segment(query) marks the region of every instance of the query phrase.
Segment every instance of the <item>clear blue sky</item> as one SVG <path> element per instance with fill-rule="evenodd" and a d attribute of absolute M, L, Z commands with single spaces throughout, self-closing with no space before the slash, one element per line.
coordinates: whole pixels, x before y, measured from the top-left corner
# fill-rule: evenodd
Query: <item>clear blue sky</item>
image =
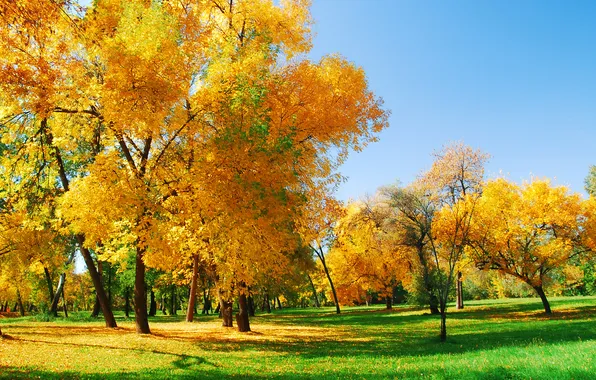
<path fill-rule="evenodd" d="M 384 99 L 386 108 L 391 109 L 390 128 L 380 135 L 380 141 L 368 147 L 364 152 L 352 155 L 340 171 L 350 179 L 338 190 L 339 199 L 357 198 L 397 179 L 406 185 L 432 163 L 431 153 L 450 141 L 460 141 L 489 153 L 492 157 L 487 167 L 488 178 L 503 174 L 518 183 L 531 177 L 550 178 L 557 184 L 569 186 L 572 191 L 584 194 L 583 181 L 591 165 L 596 163 L 596 2 L 592 1 L 436 0 L 313 0 L 312 13 L 316 23 L 312 59 L 335 51 L 365 69 L 372 90 Z"/>

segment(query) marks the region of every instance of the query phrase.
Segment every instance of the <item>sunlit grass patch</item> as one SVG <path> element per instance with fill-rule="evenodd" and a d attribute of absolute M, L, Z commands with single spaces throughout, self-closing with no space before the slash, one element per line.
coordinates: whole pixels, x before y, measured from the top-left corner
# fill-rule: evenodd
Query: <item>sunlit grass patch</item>
<path fill-rule="evenodd" d="M 221 378 L 235 376 L 258 378 L 479 378 L 589 379 L 596 373 L 596 297 L 562 298 L 553 300 L 554 316 L 545 317 L 538 300 L 530 299 L 507 302 L 478 301 L 468 303 L 465 309 L 458 311 L 452 310 L 448 318 L 448 341 L 442 345 L 438 340 L 439 320 L 424 309 L 401 306 L 387 312 L 379 308 L 347 308 L 338 316 L 331 308 L 277 311 L 270 315 L 261 315 L 251 319 L 252 333 L 242 333 L 221 327 L 221 321 L 213 316 L 200 316 L 195 323 L 183 323 L 183 317 L 156 317 L 151 320 L 152 335 L 137 335 L 133 321 L 119 316 L 119 329 L 105 329 L 101 320 L 89 321 L 83 318 L 40 323 L 29 317 L 0 319 L 2 330 L 10 337 L 0 341 L 0 378 L 38 377 L 43 378 Z"/>

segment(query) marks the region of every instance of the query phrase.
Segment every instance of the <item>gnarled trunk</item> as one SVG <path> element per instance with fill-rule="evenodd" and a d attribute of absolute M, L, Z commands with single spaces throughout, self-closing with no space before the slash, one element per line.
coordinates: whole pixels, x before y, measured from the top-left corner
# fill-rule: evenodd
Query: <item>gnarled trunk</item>
<path fill-rule="evenodd" d="M 186 319 L 187 322 L 193 322 L 194 315 L 196 302 L 197 289 L 198 269 L 199 257 L 196 253 L 193 257 L 193 272 L 191 282 L 190 292 L 187 312 Z"/>

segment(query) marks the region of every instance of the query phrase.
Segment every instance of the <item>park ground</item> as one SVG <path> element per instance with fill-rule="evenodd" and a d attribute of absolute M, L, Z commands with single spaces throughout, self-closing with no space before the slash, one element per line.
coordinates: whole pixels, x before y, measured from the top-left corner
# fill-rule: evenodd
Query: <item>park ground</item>
<path fill-rule="evenodd" d="M 448 320 L 448 342 L 439 343 L 439 318 L 427 314 L 425 309 L 399 305 L 390 311 L 377 308 L 352 307 L 344 309 L 341 315 L 334 315 L 333 308 L 309 309 L 287 309 L 269 314 L 261 314 L 251 319 L 252 333 L 241 333 L 223 327 L 216 316 L 201 316 L 193 323 L 183 322 L 183 316 L 158 316 L 150 319 L 153 335 L 136 335 L 133 320 L 118 315 L 118 329 L 105 329 L 102 321 L 88 318 L 88 313 L 72 314 L 68 320 L 58 318 L 49 322 L 39 322 L 37 317 L 0 318 L 0 327 L 7 336 L 0 340 L 0 378 L 88 378 L 92 379 L 117 378 L 246 378 L 362 378 L 501 379 L 593 379 L 596 375 L 596 297 L 552 298 L 553 316 L 545 316 L 540 299 L 490 300 L 468 302 L 463 310 L 450 309 Z"/>

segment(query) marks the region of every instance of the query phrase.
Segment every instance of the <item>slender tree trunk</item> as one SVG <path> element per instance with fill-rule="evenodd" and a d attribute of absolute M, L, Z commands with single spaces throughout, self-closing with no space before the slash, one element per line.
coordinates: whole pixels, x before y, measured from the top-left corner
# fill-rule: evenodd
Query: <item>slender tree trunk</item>
<path fill-rule="evenodd" d="M 155 316 L 156 314 L 157 307 L 156 303 L 155 294 L 153 290 L 154 289 L 151 289 L 150 294 L 150 299 L 149 316 Z"/>
<path fill-rule="evenodd" d="M 552 314 L 552 312 L 550 306 L 549 301 L 548 301 L 543 289 L 542 286 L 535 286 L 534 289 L 537 292 L 541 299 L 545 310 L 546 315 L 547 314 Z"/>
<path fill-rule="evenodd" d="M 19 290 L 17 287 L 17 299 L 19 311 L 21 316 L 25 316 L 25 310 L 23 306 L 23 303 L 21 295 Z"/>
<path fill-rule="evenodd" d="M 60 298 L 62 295 L 63 288 L 65 280 L 66 274 L 67 273 L 62 273 L 59 278 L 59 280 L 55 295 L 54 295 L 50 311 L 54 316 L 58 317 L 58 305 Z"/>
<path fill-rule="evenodd" d="M 278 308 L 280 310 L 282 310 L 282 305 L 280 301 L 279 297 L 276 297 L 274 301 L 275 302 L 276 300 Z"/>
<path fill-rule="evenodd" d="M 129 318 L 130 308 L 130 291 L 128 287 L 126 287 L 125 290 L 124 294 L 125 298 L 125 314 L 126 318 Z"/>
<path fill-rule="evenodd" d="M 386 308 L 387 310 L 391 310 L 392 308 L 392 296 L 388 296 L 390 295 L 386 296 Z"/>
<path fill-rule="evenodd" d="M 97 298 L 104 316 L 106 327 L 117 327 L 113 314 L 104 290 L 100 275 L 98 273 L 89 250 L 85 246 L 85 236 L 82 234 L 76 234 L 76 238 L 79 248 L 89 272 L 96 290 Z M 54 155 L 58 164 L 59 176 L 65 193 L 69 191 L 69 182 L 61 155 L 59 149 L 54 146 Z M 47 128 L 47 119 L 44 118 L 41 123 L 44 133 L 48 134 L 49 145 L 51 146 L 52 137 Z"/>
<path fill-rule="evenodd" d="M 137 333 L 142 334 L 150 334 L 151 332 L 149 327 L 147 311 L 147 303 L 145 277 L 145 265 L 143 260 L 144 250 L 140 248 L 137 243 L 135 277 L 134 300 L 134 305 L 136 328 Z"/>
<path fill-rule="evenodd" d="M 171 285 L 170 292 L 170 311 L 170 315 L 176 315 L 176 287 L 175 285 Z"/>
<path fill-rule="evenodd" d="M 307 275 L 312 289 L 315 302 L 315 306 L 319 309 L 320 305 L 316 289 L 311 277 L 308 273 Z"/>
<path fill-rule="evenodd" d="M 248 305 L 247 298 L 246 294 L 242 293 L 239 296 L 239 310 L 236 316 L 236 320 L 238 327 L 238 332 L 247 332 L 251 331 L 250 328 L 249 320 Z"/>
<path fill-rule="evenodd" d="M 203 292 L 203 303 L 202 314 L 206 314 L 208 315 L 211 308 L 211 303 L 207 294 L 208 294 L 206 289 L 204 289 Z"/>
<path fill-rule="evenodd" d="M 340 315 L 340 308 L 338 299 L 336 291 L 327 266 L 324 259 L 321 259 L 325 273 L 331 288 L 336 308 L 336 313 Z"/>
<path fill-rule="evenodd" d="M 47 283 L 49 298 L 47 299 L 51 302 L 53 301 L 54 295 L 53 286 L 51 278 L 49 271 L 47 267 L 44 267 L 44 271 L 45 277 Z"/>
<path fill-rule="evenodd" d="M 462 309 L 464 308 L 463 295 L 463 289 L 462 274 L 459 270 L 457 274 L 456 289 L 456 298 L 457 300 L 456 305 L 456 309 Z"/>
<path fill-rule="evenodd" d="M 65 317 L 66 318 L 68 318 L 68 314 L 67 307 L 68 307 L 67 300 L 65 296 L 65 291 L 64 287 L 62 287 L 62 291 L 63 309 Z"/>
<path fill-rule="evenodd" d="M 187 312 L 186 319 L 187 322 L 193 322 L 195 308 L 196 302 L 197 290 L 198 268 L 199 261 L 199 257 L 196 253 L 193 257 L 193 272 L 191 282 L 190 292 Z"/>
<path fill-rule="evenodd" d="M 441 321 L 440 340 L 441 342 L 445 342 L 446 340 L 447 335 L 446 326 L 446 310 L 442 310 L 441 313 Z"/>
<path fill-rule="evenodd" d="M 161 301 L 161 306 L 160 310 L 161 310 L 163 315 L 166 315 L 166 309 L 167 311 L 166 302 L 166 298 L 164 294 L 162 294 Z"/>
<path fill-rule="evenodd" d="M 76 235 L 80 250 L 83 257 L 96 290 L 97 300 L 104 316 L 106 327 L 115 328 L 117 325 L 111 308 L 108 299 L 104 290 L 100 275 L 96 268 L 90 253 L 88 249 L 84 247 L 85 239 L 83 235 Z"/>

